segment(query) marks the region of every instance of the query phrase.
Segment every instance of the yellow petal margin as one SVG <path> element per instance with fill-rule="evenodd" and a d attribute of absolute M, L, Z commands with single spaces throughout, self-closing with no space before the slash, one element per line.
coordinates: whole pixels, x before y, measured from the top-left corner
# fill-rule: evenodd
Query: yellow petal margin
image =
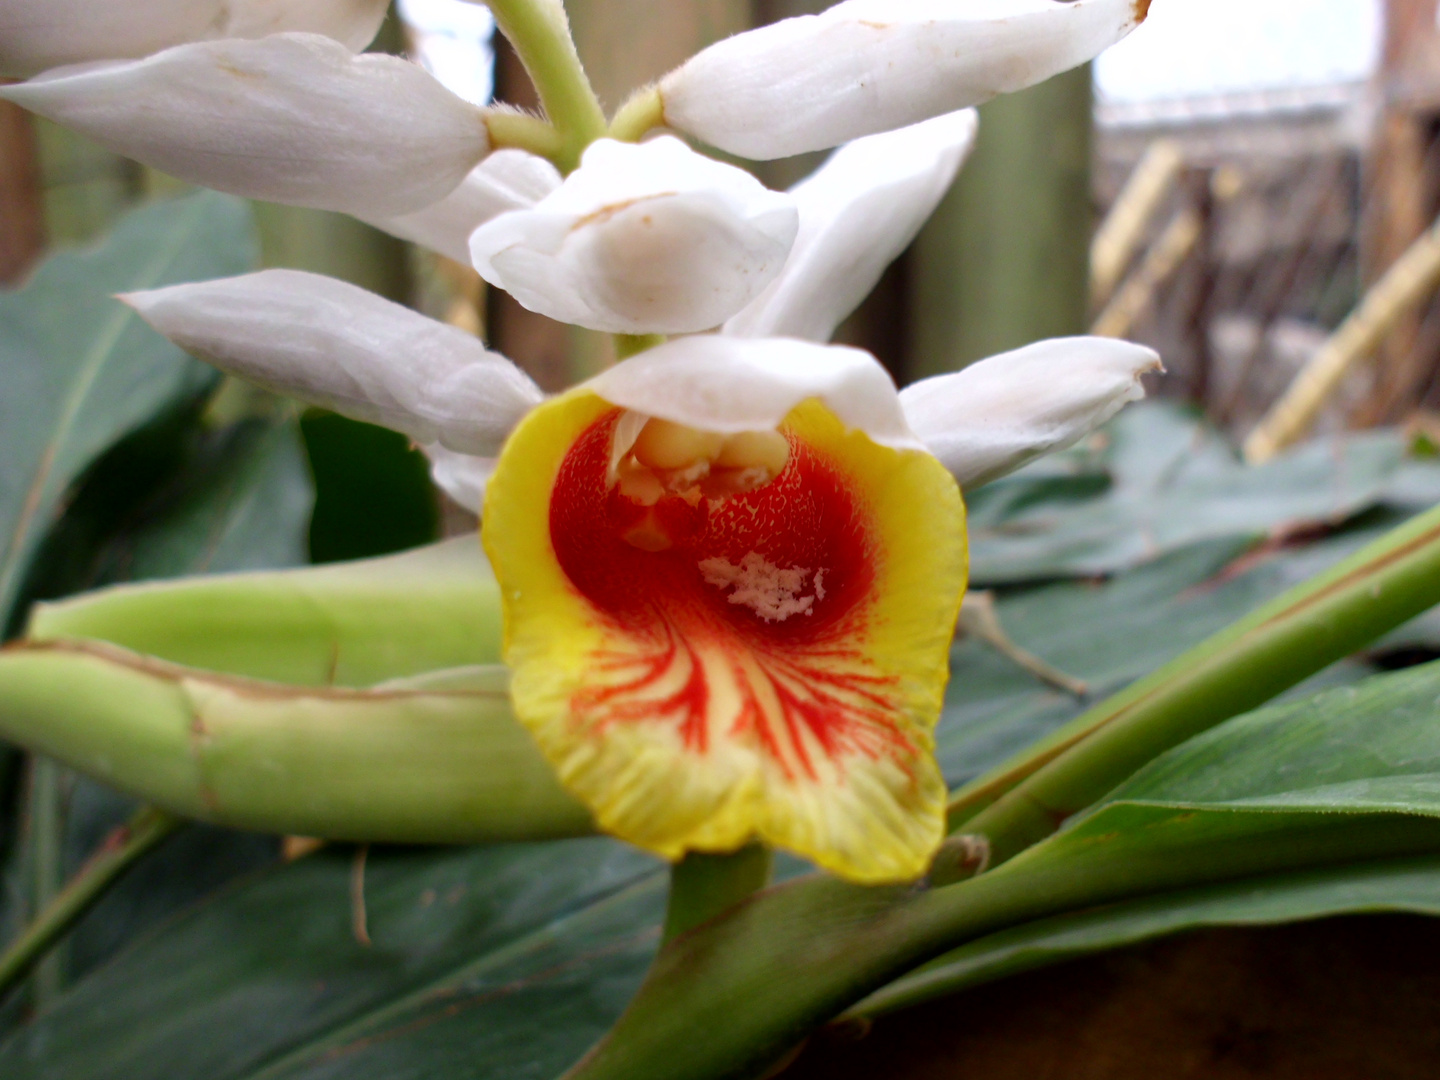
<path fill-rule="evenodd" d="M 946 788 L 933 755 L 933 736 L 947 679 L 950 642 L 968 574 L 964 506 L 954 479 L 930 454 L 880 446 L 812 400 L 793 410 L 781 428 L 792 448 L 791 460 L 769 486 L 719 502 L 668 498 L 676 542 L 664 551 L 641 550 L 623 540 L 626 499 L 609 484 L 609 453 L 622 412 L 582 387 L 534 409 L 511 437 L 487 489 L 482 537 L 502 587 L 514 707 L 571 792 L 591 808 L 603 830 L 672 860 L 691 850 L 725 853 L 756 839 L 794 852 L 847 879 L 863 883 L 897 883 L 922 876 L 944 835 Z"/>

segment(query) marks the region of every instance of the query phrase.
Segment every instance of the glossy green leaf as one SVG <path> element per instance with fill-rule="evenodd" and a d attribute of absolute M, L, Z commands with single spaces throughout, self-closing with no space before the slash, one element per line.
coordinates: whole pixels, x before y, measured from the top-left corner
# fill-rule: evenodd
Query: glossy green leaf
<path fill-rule="evenodd" d="M 663 950 L 648 981 L 609 1039 L 573 1075 L 587 1079 L 617 1077 L 719 1078 L 753 1076 L 813 1027 L 923 960 L 975 938 L 1041 917 L 1189 886 L 1362 859 L 1440 851 L 1440 665 L 1432 665 L 1240 717 L 1165 754 L 1079 823 L 987 874 L 955 885 L 931 890 L 861 889 L 818 878 L 783 886 L 675 941 Z"/>
<path fill-rule="evenodd" d="M 1337 525 L 1364 511 L 1382 506 L 1421 507 L 1440 501 L 1440 462 L 1406 457 L 1404 436 L 1394 431 L 1367 432 L 1305 443 L 1262 467 L 1245 466 L 1218 433 L 1186 406 L 1159 400 L 1128 409 L 1086 445 L 1060 458 L 1046 460 L 970 495 L 972 578 L 981 585 L 1114 572 L 1200 541 L 1229 538 L 1249 542 Z"/>
<path fill-rule="evenodd" d="M 109 1080 L 120 1075 L 129 1080 L 418 1080 L 422 1078 L 553 1077 L 605 1030 L 643 977 L 659 939 L 666 880 L 655 861 L 613 841 L 595 839 L 457 850 L 372 850 L 364 868 L 364 926 L 370 945 L 356 940 L 355 860 L 350 850 L 329 850 L 274 870 L 207 902 L 145 939 L 75 988 L 50 1011 L 0 1045 L 0 1074 L 11 1080 Z"/>
<path fill-rule="evenodd" d="M 0 428 L 6 444 L 0 459 L 0 615 L 14 604 L 37 549 L 63 509 L 65 495 L 82 473 L 108 448 L 167 409 L 212 387 L 216 374 L 163 339 L 112 297 L 114 293 L 245 272 L 255 263 L 255 240 L 245 203 L 210 193 L 145 207 L 128 215 L 99 247 L 49 258 L 22 291 L 0 295 Z"/>
<path fill-rule="evenodd" d="M 432 542 L 439 537 L 439 501 L 430 477 L 429 460 L 400 433 L 333 414 L 310 411 L 301 424 L 319 495 L 309 536 L 313 562 L 326 563 L 366 558 L 401 551 Z"/>
<path fill-rule="evenodd" d="M 476 536 L 468 536 L 384 558 L 286 571 L 223 575 L 172 582 L 124 586 L 36 608 L 28 631 L 31 640 L 98 639 L 187 666 L 301 686 L 360 687 L 435 670 L 498 662 L 500 651 L 499 592 Z"/>
<path fill-rule="evenodd" d="M 248 418 L 198 436 L 189 461 L 108 545 L 97 576 L 100 583 L 176 578 L 191 575 L 300 566 L 307 562 L 306 538 L 314 495 L 304 450 L 295 421 L 286 411 L 274 416 Z"/>
<path fill-rule="evenodd" d="M 983 937 L 951 952 L 881 990 L 850 1010 L 850 1015 L 872 1017 L 900 1010 L 955 992 L 1021 972 L 1178 933 L 1210 927 L 1269 925 L 1353 914 L 1400 913 L 1440 916 L 1440 856 L 1368 861 L 1336 867 L 1251 878 L 1152 896 L 1044 919 Z"/>

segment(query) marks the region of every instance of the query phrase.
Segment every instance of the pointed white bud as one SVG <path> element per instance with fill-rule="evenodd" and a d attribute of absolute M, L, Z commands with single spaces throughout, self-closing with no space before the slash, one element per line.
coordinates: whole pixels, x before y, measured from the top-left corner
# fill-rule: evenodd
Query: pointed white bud
<path fill-rule="evenodd" d="M 138 61 L 60 69 L 22 84 L 0 88 L 0 96 L 90 137 L 109 148 L 183 180 L 252 198 L 375 216 L 406 214 L 437 202 L 456 188 L 490 148 L 483 112 L 449 92 L 419 66 L 381 53 L 358 55 L 328 37 L 297 33 L 275 35 L 252 41 L 234 39 L 179 46 Z"/>
<path fill-rule="evenodd" d="M 980 486 L 1018 468 L 1037 457 L 1070 446 L 1115 415 L 1125 404 L 1145 397 L 1142 375 L 1163 370 L 1159 355 L 1147 347 L 1108 338 L 1080 337 L 1048 340 L 977 362 L 957 373 L 923 380 L 903 390 L 900 396 L 908 423 L 965 488 Z"/>
<path fill-rule="evenodd" d="M 137 59 L 173 46 L 189 42 L 227 38 L 256 38 L 279 32 L 298 31 L 328 35 L 356 52 L 371 43 L 388 9 L 388 0 L 113 0 L 0 0 L 0 76 L 27 78 L 53 67 L 103 60 Z"/>
<path fill-rule="evenodd" d="M 841 322 L 869 295 L 889 264 L 906 249 L 943 198 L 974 141 L 978 123 L 974 110 L 968 109 L 895 131 L 856 140 L 837 150 L 818 171 L 791 190 L 800 214 L 799 234 L 781 275 L 755 300 L 725 324 L 726 334 L 748 337 L 780 336 L 827 342 Z"/>
<path fill-rule="evenodd" d="M 422 444 L 437 443 L 460 453 L 481 456 L 497 454 L 511 428 L 544 397 L 532 381 L 504 357 L 488 351 L 475 337 L 353 286 L 324 276 L 288 270 L 271 270 L 239 277 L 135 293 L 121 297 L 151 325 L 182 348 L 226 371 L 276 392 L 361 420 L 389 427 Z"/>
<path fill-rule="evenodd" d="M 892 380 L 876 359 L 864 350 L 785 339 L 745 339 L 715 335 L 678 338 L 626 360 L 584 384 L 606 401 L 638 413 L 705 431 L 729 435 L 776 428 L 794 407 L 809 399 L 820 399 L 842 423 L 866 433 L 874 442 L 902 449 L 926 449 L 909 428 Z"/>
<path fill-rule="evenodd" d="M 746 172 L 695 153 L 677 138 L 665 136 L 637 145 L 602 139 L 586 151 L 581 165 L 555 192 L 532 208 L 502 215 L 478 229 L 470 241 L 474 264 L 486 281 L 511 293 L 523 307 L 561 321 L 611 333 L 691 333 L 713 328 L 747 304 L 781 271 L 798 229 L 798 214 L 789 196 L 769 191 Z"/>
<path fill-rule="evenodd" d="M 696 55 L 660 82 L 666 123 L 727 151 L 755 159 L 770 159 L 831 147 L 862 136 L 905 126 L 1033 85 L 1087 61 L 1123 37 L 1144 19 L 1149 0 L 847 0 L 817 15 L 789 19 L 721 41 Z"/>
<path fill-rule="evenodd" d="M 362 217 L 370 224 L 400 238 L 422 245 L 463 264 L 470 263 L 469 238 L 476 228 L 503 213 L 533 206 L 560 186 L 562 178 L 557 169 L 545 159 L 520 150 L 508 149 L 494 152 L 470 173 L 457 189 L 438 202 L 411 214 L 389 217 Z"/>

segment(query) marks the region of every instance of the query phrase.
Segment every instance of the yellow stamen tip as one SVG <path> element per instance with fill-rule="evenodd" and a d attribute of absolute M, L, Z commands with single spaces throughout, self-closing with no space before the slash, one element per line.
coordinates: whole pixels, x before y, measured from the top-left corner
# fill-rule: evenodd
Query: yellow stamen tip
<path fill-rule="evenodd" d="M 789 441 L 779 432 L 774 430 L 744 432 L 726 439 L 714 463 L 723 468 L 744 468 L 763 467 L 773 475 L 778 475 L 788 462 L 790 455 Z"/>
<path fill-rule="evenodd" d="M 642 430 L 633 447 L 636 460 L 650 468 L 666 470 L 680 470 L 700 462 L 713 461 L 725 442 L 723 435 L 702 431 L 683 425 L 660 419 L 650 419 Z"/>

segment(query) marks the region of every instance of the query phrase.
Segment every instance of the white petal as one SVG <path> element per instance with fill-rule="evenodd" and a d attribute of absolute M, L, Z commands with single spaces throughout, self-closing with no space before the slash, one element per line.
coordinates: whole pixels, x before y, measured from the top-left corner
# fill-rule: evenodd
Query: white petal
<path fill-rule="evenodd" d="M 837 150 L 821 169 L 791 190 L 801 215 L 799 233 L 783 272 L 764 292 L 725 324 L 725 333 L 748 337 L 785 336 L 827 342 L 837 327 L 872 291 L 887 266 L 907 248 L 944 196 L 974 142 L 978 120 L 972 108 L 891 132 L 859 139 Z"/>
<path fill-rule="evenodd" d="M 502 215 L 478 229 L 470 242 L 475 267 L 488 282 L 511 293 L 522 306 L 560 321 L 612 333 L 688 333 L 714 328 L 749 302 L 780 272 L 798 230 L 798 214 L 789 196 L 769 191 L 746 172 L 695 153 L 679 140 L 669 135 L 637 145 L 602 139 L 587 150 L 580 166 L 556 191 L 531 209 Z"/>
<path fill-rule="evenodd" d="M 476 515 L 481 514 L 486 486 L 498 463 L 496 457 L 478 457 L 449 450 L 438 444 L 428 444 L 420 447 L 430 460 L 432 481 L 458 505 Z"/>
<path fill-rule="evenodd" d="M 181 347 L 224 370 L 275 391 L 359 420 L 391 427 L 421 444 L 436 443 L 464 454 L 495 455 L 515 423 L 544 397 L 534 383 L 508 360 L 488 350 L 472 336 L 338 280 L 291 270 L 270 270 L 244 276 L 130 294 L 122 297 L 150 324 Z"/>
<path fill-rule="evenodd" d="M 876 359 L 862 350 L 787 339 L 747 339 L 709 335 L 676 339 L 621 363 L 584 384 L 604 400 L 638 413 L 724 434 L 775 428 L 800 402 L 818 398 L 844 423 L 867 434 L 877 443 L 903 449 L 925 449 L 907 425 L 893 382 Z"/>
<path fill-rule="evenodd" d="M 910 426 L 965 488 L 985 484 L 1041 455 L 1068 447 L 1116 414 L 1125 404 L 1145 397 L 1140 376 L 1163 369 L 1158 354 L 1149 348 L 1108 338 L 1078 337 L 1049 340 L 978 362 L 957 373 L 922 380 L 899 394 Z"/>
<path fill-rule="evenodd" d="M 560 186 L 563 177 L 547 160 L 520 150 L 508 149 L 494 152 L 470 173 L 457 189 L 440 201 L 414 213 L 392 217 L 364 217 L 369 223 L 391 234 L 427 247 L 458 262 L 469 264 L 469 237 L 477 227 L 503 213 L 531 207 Z"/>
<path fill-rule="evenodd" d="M 724 40 L 702 51 L 660 82 L 666 123 L 727 151 L 755 159 L 771 159 L 824 148 L 961 109 L 1037 83 L 1087 61 L 1124 36 L 1143 19 L 1150 0 L 848 0 L 816 16 L 792 18 Z"/>
<path fill-rule="evenodd" d="M 280 34 L 253 41 L 235 39 L 178 46 L 144 60 L 54 71 L 24 84 L 0 88 L 0 96 L 86 135 L 111 149 L 187 181 L 253 198 L 373 215 L 405 214 L 436 202 L 454 190 L 489 149 L 483 113 L 446 90 L 424 70 L 400 58 L 378 54 L 356 55 L 332 39 L 312 34 Z"/>
<path fill-rule="evenodd" d="M 386 15 L 388 0 L 127 0 L 0 0 L 0 76 L 28 77 L 54 67 L 103 60 L 137 59 L 181 43 L 226 38 L 255 38 L 288 30 L 326 34 L 357 52 L 370 43 Z"/>

